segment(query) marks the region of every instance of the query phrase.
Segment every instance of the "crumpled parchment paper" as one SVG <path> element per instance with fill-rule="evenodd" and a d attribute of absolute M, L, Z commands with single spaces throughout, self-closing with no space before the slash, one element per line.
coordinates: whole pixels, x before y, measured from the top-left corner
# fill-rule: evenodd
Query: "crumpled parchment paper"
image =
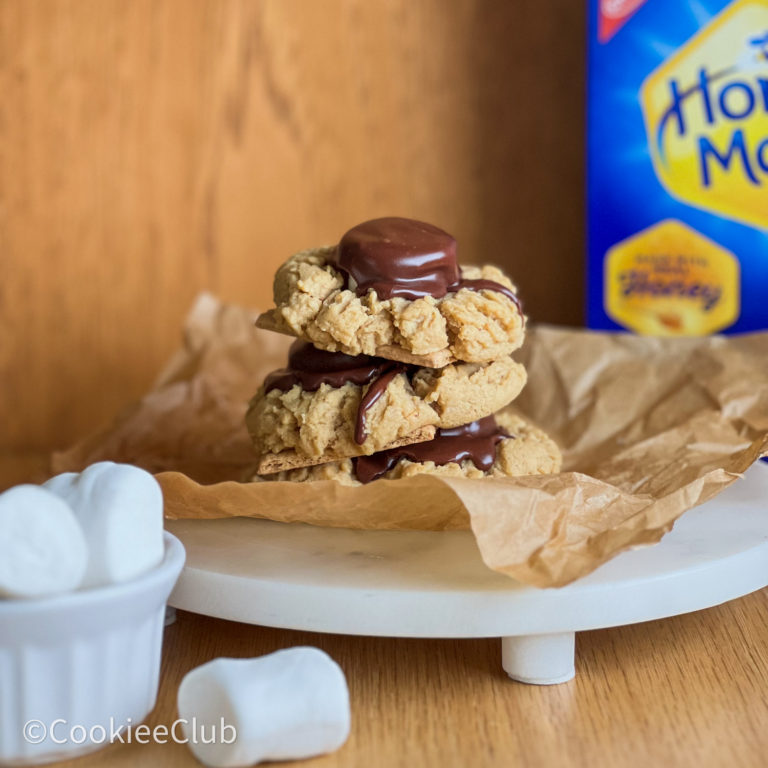
<path fill-rule="evenodd" d="M 570 583 L 629 547 L 657 542 L 686 510 L 707 500 L 729 485 L 768 449 L 768 333 L 691 339 L 662 339 L 548 327 L 532 327 L 517 358 L 528 367 L 529 384 L 513 406 L 552 435 L 564 451 L 564 471 L 558 475 L 476 480 L 421 476 L 392 481 L 383 479 L 361 487 L 344 487 L 332 481 L 304 483 L 241 483 L 255 457 L 243 423 L 246 404 L 268 372 L 283 365 L 291 339 L 254 328 L 256 312 L 221 303 L 206 293 L 199 298 L 186 321 L 183 344 L 146 396 L 120 414 L 110 426 L 52 458 L 54 472 L 79 470 L 93 462 L 106 459 L 134 463 L 155 472 L 163 487 L 168 518 L 209 518 L 247 516 L 336 527 L 439 530 L 471 528 L 485 564 L 522 582 L 546 588 Z"/>

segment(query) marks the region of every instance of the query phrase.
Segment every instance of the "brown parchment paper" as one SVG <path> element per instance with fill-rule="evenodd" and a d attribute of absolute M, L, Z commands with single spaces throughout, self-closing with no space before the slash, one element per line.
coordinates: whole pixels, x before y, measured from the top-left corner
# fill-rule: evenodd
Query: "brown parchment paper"
<path fill-rule="evenodd" d="M 476 480 L 423 476 L 347 488 L 332 481 L 302 484 L 240 482 L 253 462 L 252 448 L 243 424 L 246 405 L 267 372 L 283 365 L 290 339 L 254 328 L 255 312 L 224 304 L 207 294 L 199 297 L 186 322 L 183 344 L 144 399 L 123 411 L 109 427 L 52 458 L 54 471 L 78 470 L 97 460 L 132 462 L 155 472 L 163 487 L 168 518 L 211 518 L 247 516 L 336 527 L 441 530 L 471 528 L 486 565 L 525 583 L 546 587 L 563 585 L 584 575 L 623 550 L 658 541 L 682 513 L 724 489 L 768 448 L 768 333 L 697 339 L 661 339 L 533 326 L 518 357 L 527 367 L 530 380 L 514 407 L 551 433 L 565 453 L 564 471 L 558 475 Z"/>

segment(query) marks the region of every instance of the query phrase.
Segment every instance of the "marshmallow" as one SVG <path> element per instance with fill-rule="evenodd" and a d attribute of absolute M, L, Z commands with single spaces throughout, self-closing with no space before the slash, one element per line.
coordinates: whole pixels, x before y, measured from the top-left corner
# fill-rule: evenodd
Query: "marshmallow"
<path fill-rule="evenodd" d="M 77 519 L 68 505 L 54 494 L 37 486 L 21 485 L 0 494 L 0 597 L 40 597 L 57 594 L 76 589 L 81 583 L 87 566 L 88 554 L 85 538 Z"/>
<path fill-rule="evenodd" d="M 237 768 L 268 760 L 299 760 L 336 750 L 347 740 L 350 728 L 350 713 L 348 689 L 342 670 L 328 655 L 316 648 L 296 647 L 253 659 L 218 658 L 193 670 L 184 677 L 178 692 L 178 708 L 190 749 L 201 762 L 216 768 Z M 202 743 L 210 740 L 215 732 L 213 743 Z"/>
<path fill-rule="evenodd" d="M 160 486 L 151 474 L 137 467 L 109 462 L 100 462 L 90 466 L 81 473 L 66 473 L 53 477 L 42 486 L 64 499 L 72 508 L 85 534 L 89 550 L 88 564 L 83 584 L 86 588 L 127 581 L 136 577 L 158 565 L 164 557 L 163 532 L 163 500 Z"/>

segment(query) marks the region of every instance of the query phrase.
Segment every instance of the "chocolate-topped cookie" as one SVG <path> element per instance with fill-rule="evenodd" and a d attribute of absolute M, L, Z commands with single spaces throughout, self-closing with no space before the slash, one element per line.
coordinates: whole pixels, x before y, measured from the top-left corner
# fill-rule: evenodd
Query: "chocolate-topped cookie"
<path fill-rule="evenodd" d="M 478 479 L 490 477 L 504 478 L 530 474 L 546 474 L 560 471 L 562 458 L 556 443 L 542 431 L 507 409 L 481 422 L 456 430 L 444 431 L 442 435 L 430 441 L 393 449 L 372 455 L 345 459 L 314 466 L 292 469 L 269 475 L 255 475 L 253 481 L 282 481 L 301 482 L 331 480 L 347 485 L 358 485 L 381 479 L 398 479 L 421 474 Z"/>
<path fill-rule="evenodd" d="M 320 351 L 300 340 L 292 344 L 287 367 L 270 373 L 251 402 L 246 417 L 246 423 L 259 455 L 259 473 L 266 473 L 379 451 L 432 439 L 436 428 L 447 430 L 489 415 L 513 400 L 520 392 L 526 380 L 524 367 L 507 356 L 487 364 L 451 364 L 440 369 L 420 368 L 378 358 Z"/>
<path fill-rule="evenodd" d="M 345 232 L 338 245 L 301 252 L 292 257 L 277 272 L 274 288 L 276 308 L 260 316 L 258 326 L 302 338 L 323 349 L 354 355 L 365 354 L 428 367 L 439 367 L 453 361 L 486 362 L 510 353 L 522 344 L 524 333 L 524 316 L 513 285 L 496 267 L 462 267 L 458 264 L 456 241 L 450 234 L 430 224 L 400 217 L 386 217 L 365 222 Z"/>
<path fill-rule="evenodd" d="M 267 376 L 264 383 L 265 395 L 275 389 L 285 392 L 297 384 L 304 391 L 315 392 L 323 383 L 333 388 L 341 388 L 347 383 L 368 387 L 359 404 L 355 421 L 354 438 L 357 445 L 363 445 L 367 436 L 367 413 L 376 404 L 396 375 L 409 372 L 407 366 L 383 359 L 362 355 L 352 356 L 337 352 L 333 353 L 321 350 L 302 340 L 297 340 L 291 345 L 287 368 L 274 371 Z"/>
<path fill-rule="evenodd" d="M 519 300 L 511 289 L 497 281 L 463 279 L 457 260 L 457 243 L 452 236 L 431 224 L 401 217 L 385 217 L 365 222 L 351 229 L 343 235 L 331 259 L 338 270 L 355 281 L 356 296 L 363 296 L 370 290 L 375 291 L 378 298 L 383 300 L 400 297 L 412 300 L 428 296 L 439 298 L 463 288 L 476 291 L 489 290 L 502 293 L 520 308 Z"/>

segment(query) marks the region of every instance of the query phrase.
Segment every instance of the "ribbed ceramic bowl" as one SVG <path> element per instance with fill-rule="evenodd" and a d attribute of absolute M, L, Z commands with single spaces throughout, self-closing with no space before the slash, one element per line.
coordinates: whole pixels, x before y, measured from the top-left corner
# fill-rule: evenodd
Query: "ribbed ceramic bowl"
<path fill-rule="evenodd" d="M 130 582 L 37 600 L 0 600 L 0 765 L 31 765 L 68 758 L 108 745 L 110 733 L 122 726 L 139 724 L 153 708 L 157 695 L 166 602 L 182 568 L 186 552 L 177 538 L 165 532 L 165 556 L 160 566 Z"/>

